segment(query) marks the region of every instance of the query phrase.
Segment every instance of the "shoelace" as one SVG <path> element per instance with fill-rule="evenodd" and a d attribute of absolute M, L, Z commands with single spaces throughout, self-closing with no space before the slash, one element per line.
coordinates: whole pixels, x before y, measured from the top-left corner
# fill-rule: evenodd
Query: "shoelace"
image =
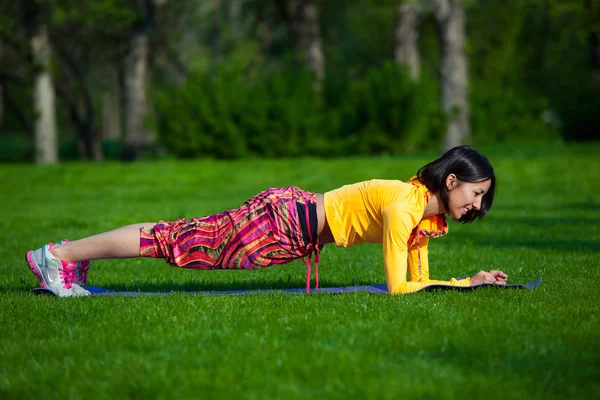
<path fill-rule="evenodd" d="M 88 259 L 77 264 L 75 271 L 76 277 L 76 283 L 83 285 L 85 285 L 89 282 L 87 277 L 90 266 L 90 262 Z M 69 243 L 69 239 L 64 239 L 57 244 L 65 244 Z M 50 249 L 54 244 L 50 243 Z"/>
<path fill-rule="evenodd" d="M 76 265 L 71 263 L 71 265 L 64 265 L 64 264 L 60 267 L 58 269 L 61 278 L 66 289 L 71 289 L 72 285 L 72 284 L 76 282 L 76 276 L 75 271 Z"/>

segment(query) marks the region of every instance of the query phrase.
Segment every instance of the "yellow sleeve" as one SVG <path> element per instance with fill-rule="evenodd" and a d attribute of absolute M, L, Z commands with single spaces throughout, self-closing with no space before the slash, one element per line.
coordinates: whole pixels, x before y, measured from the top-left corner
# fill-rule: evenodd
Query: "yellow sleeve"
<path fill-rule="evenodd" d="M 390 294 L 410 293 L 422 289 L 427 284 L 418 282 L 406 282 L 408 252 L 407 247 L 408 240 L 412 231 L 417 224 L 419 216 L 411 212 L 404 206 L 400 202 L 386 206 L 383 210 L 383 236 L 382 240 L 384 265 L 387 287 Z"/>
<path fill-rule="evenodd" d="M 420 252 L 421 264 L 419 268 L 419 250 L 417 246 L 413 246 L 408 252 L 408 273 L 409 281 L 414 282 L 425 282 L 429 280 L 428 253 L 428 247 L 429 237 L 425 236 L 420 239 Z"/>
<path fill-rule="evenodd" d="M 414 282 L 418 282 L 427 284 L 442 284 L 454 286 L 470 286 L 470 278 L 467 278 L 459 280 L 453 278 L 449 281 L 430 280 L 429 277 L 428 250 L 429 237 L 425 236 L 420 239 L 420 251 L 417 246 L 413 246 L 408 252 L 408 269 L 409 281 Z M 420 267 L 419 264 L 419 251 L 420 253 Z"/>

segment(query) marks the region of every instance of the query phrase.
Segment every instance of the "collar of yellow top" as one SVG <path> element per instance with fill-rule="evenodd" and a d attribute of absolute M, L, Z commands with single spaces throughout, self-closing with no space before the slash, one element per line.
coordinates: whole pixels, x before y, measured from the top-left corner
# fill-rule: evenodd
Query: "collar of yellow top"
<path fill-rule="evenodd" d="M 419 237 L 429 236 L 434 237 L 439 237 L 445 235 L 448 230 L 448 226 L 445 214 L 441 214 L 422 218 L 418 225 L 414 229 L 409 240 L 410 245 L 415 244 L 415 240 L 418 232 Z M 417 176 L 413 176 L 408 182 L 416 186 L 420 189 L 423 189 L 424 201 L 425 207 L 429 197 L 429 192 L 427 188 Z"/>

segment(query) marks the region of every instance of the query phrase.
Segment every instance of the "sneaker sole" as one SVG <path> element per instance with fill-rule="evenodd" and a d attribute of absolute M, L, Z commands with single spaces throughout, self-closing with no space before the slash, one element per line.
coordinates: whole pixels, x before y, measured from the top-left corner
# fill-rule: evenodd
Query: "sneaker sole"
<path fill-rule="evenodd" d="M 33 289 L 32 289 L 34 294 L 37 295 L 47 295 L 57 297 L 55 293 L 49 289 L 45 288 L 35 288 Z"/>

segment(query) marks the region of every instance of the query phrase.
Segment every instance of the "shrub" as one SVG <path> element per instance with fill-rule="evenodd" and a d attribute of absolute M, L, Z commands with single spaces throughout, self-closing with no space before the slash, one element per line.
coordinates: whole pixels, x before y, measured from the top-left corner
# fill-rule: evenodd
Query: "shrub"
<path fill-rule="evenodd" d="M 502 87 L 482 81 L 474 81 L 471 87 L 470 95 L 471 111 L 471 124 L 474 141 L 478 144 L 486 145 L 497 142 L 516 141 L 553 141 L 559 139 L 559 134 L 552 124 L 545 122 L 543 116 L 550 111 L 548 99 L 543 96 L 529 91 L 525 86 L 515 87 Z"/>
<path fill-rule="evenodd" d="M 223 63 L 216 70 L 191 73 L 184 85 L 173 88 L 161 87 L 153 91 L 155 110 L 153 123 L 163 144 L 172 152 L 180 157 L 212 156 L 222 158 L 233 158 L 255 155 L 272 157 L 286 156 L 391 153 L 431 146 L 444 130 L 443 116 L 437 104 L 437 89 L 433 79 L 427 77 L 417 83 L 412 81 L 405 72 L 392 63 L 386 63 L 344 86 L 332 79 L 323 83 L 323 90 L 316 89 L 311 73 L 285 65 L 281 70 L 258 63 L 251 57 L 232 57 L 231 62 Z"/>

